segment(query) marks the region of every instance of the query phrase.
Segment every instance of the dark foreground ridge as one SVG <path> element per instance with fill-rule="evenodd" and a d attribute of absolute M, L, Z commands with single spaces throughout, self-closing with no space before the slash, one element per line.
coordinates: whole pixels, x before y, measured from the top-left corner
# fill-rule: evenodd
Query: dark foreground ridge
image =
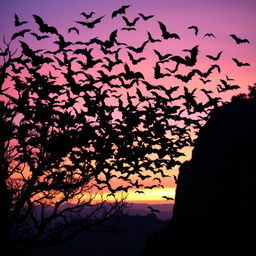
<path fill-rule="evenodd" d="M 206 256 L 225 255 L 255 255 L 256 205 L 256 176 L 255 157 L 256 135 L 256 100 L 248 97 L 237 97 L 235 100 L 213 111 L 211 117 L 200 132 L 194 148 L 191 161 L 185 163 L 181 166 L 178 180 L 173 217 L 165 230 L 150 238 L 145 249 L 141 255 L 158 255 L 187 256 L 202 255 Z"/>

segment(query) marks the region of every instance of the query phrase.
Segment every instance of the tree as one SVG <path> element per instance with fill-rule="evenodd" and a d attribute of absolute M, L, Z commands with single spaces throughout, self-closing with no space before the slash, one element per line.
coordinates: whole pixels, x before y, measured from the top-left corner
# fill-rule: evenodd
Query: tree
<path fill-rule="evenodd" d="M 153 180 L 156 174 L 160 178 L 167 177 L 166 171 L 170 171 L 175 166 L 180 164 L 179 158 L 185 154 L 181 151 L 186 147 L 192 145 L 191 131 L 197 130 L 206 119 L 210 111 L 220 103 L 220 98 L 211 96 L 211 92 L 204 91 L 204 95 L 207 99 L 206 103 L 196 101 L 195 95 L 196 89 L 191 90 L 187 87 L 154 85 L 144 77 L 144 73 L 136 71 L 127 64 L 131 60 L 119 58 L 119 51 L 142 51 L 148 41 L 143 44 L 141 49 L 137 49 L 117 40 L 118 30 L 111 31 L 107 40 L 93 38 L 86 42 L 78 41 L 68 41 L 56 28 L 44 25 L 40 16 L 32 15 L 43 37 L 26 29 L 12 35 L 9 43 L 4 39 L 4 48 L 1 48 L 0 85 L 0 214 L 1 237 L 6 248 L 12 253 L 34 246 L 41 247 L 62 242 L 83 230 L 96 229 L 102 223 L 122 213 L 126 205 L 124 198 L 117 198 L 115 192 L 127 192 L 131 188 L 143 187 L 145 179 L 155 183 L 151 187 L 157 187 L 162 185 Z M 177 69 L 179 65 L 194 66 L 197 61 L 198 45 L 187 52 L 191 53 L 184 58 L 177 56 L 172 57 Z M 27 34 L 34 35 L 39 46 L 41 40 L 49 40 L 50 49 L 36 49 L 36 45 L 26 40 Z M 155 62 L 154 80 L 170 77 L 172 72 L 164 74 L 159 71 L 164 60 Z M 104 189 L 110 192 L 107 197 L 101 197 L 101 203 L 94 204 L 97 192 Z M 192 77 L 196 72 L 205 78 L 218 66 L 214 64 L 207 73 L 193 71 Z M 15 51 L 10 45 L 15 41 L 18 47 Z M 114 203 L 107 203 L 110 197 L 115 198 Z M 185 76 L 176 75 L 177 79 L 185 80 Z M 132 59 L 133 66 L 138 64 Z"/>

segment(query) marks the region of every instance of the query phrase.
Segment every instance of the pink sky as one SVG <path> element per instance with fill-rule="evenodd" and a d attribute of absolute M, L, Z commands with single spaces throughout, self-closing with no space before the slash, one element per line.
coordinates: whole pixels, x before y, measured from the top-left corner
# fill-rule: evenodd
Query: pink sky
<path fill-rule="evenodd" d="M 211 76 L 212 84 L 203 85 L 197 78 L 192 80 L 187 86 L 192 89 L 204 87 L 209 90 L 214 89 L 217 83 L 227 75 L 235 79 L 235 83 L 241 85 L 241 92 L 247 90 L 247 86 L 255 83 L 256 39 L 255 27 L 256 21 L 256 0 L 219 0 L 215 1 L 203 0 L 177 0 L 173 1 L 163 0 L 154 1 L 150 0 L 131 1 L 101 0 L 88 1 L 80 0 L 46 0 L 42 1 L 28 0 L 2 0 L 0 7 L 0 40 L 5 35 L 7 41 L 14 32 L 22 29 L 14 27 L 14 13 L 18 14 L 21 20 L 27 20 L 29 28 L 38 29 L 31 14 L 36 14 L 42 17 L 48 24 L 56 26 L 61 34 L 66 35 L 69 41 L 82 40 L 87 41 L 96 35 L 101 39 L 106 40 L 110 32 L 118 28 L 118 39 L 134 46 L 138 46 L 147 39 L 147 31 L 151 32 L 154 38 L 160 38 L 161 35 L 157 21 L 163 22 L 170 31 L 180 34 L 181 40 L 172 39 L 147 47 L 142 56 L 147 57 L 147 61 L 137 65 L 134 69 L 142 72 L 151 80 L 153 64 L 157 58 L 152 49 L 156 49 L 163 53 L 171 53 L 175 55 L 184 55 L 183 49 L 189 49 L 199 44 L 199 55 L 197 67 L 205 71 L 214 63 L 204 56 L 208 54 L 214 55 L 223 50 L 223 56 L 218 63 L 222 70 L 221 74 L 215 73 Z M 125 16 L 132 20 L 141 12 L 147 15 L 154 14 L 156 17 L 146 22 L 139 21 L 135 32 L 128 32 L 119 30 L 125 25 L 121 17 L 111 18 L 111 13 L 125 3 L 132 5 L 127 11 Z M 96 11 L 95 17 L 106 15 L 103 22 L 99 24 L 92 30 L 87 29 L 75 23 L 76 20 L 84 20 L 79 14 L 83 11 L 87 12 Z M 39 49 L 43 47 L 47 48 L 52 47 L 47 40 L 37 45 L 36 41 L 29 34 L 24 40 Z M 164 84 L 168 87 L 172 85 L 185 85 L 179 80 L 173 77 L 166 79 L 160 79 L 156 84 Z M 229 35 L 235 34 L 242 38 L 250 39 L 250 44 L 237 45 Z M 235 57 L 244 62 L 249 62 L 252 66 L 239 68 L 231 60 Z M 80 28 L 80 35 L 67 34 L 67 28 L 74 26 Z M 198 25 L 199 33 L 197 37 L 187 27 L 193 25 Z M 166 179 L 163 184 L 170 187 L 174 186 L 174 180 Z M 217 38 L 204 38 L 205 33 L 214 33 Z M 13 49 L 19 46 L 14 43 Z M 1 40 L 0 47 L 4 48 Z M 188 72 L 188 68 L 184 73 Z"/>

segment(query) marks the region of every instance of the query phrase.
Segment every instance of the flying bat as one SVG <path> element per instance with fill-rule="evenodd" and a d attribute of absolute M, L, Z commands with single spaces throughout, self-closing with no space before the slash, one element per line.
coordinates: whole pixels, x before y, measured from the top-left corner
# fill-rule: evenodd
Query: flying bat
<path fill-rule="evenodd" d="M 127 53 L 129 57 L 132 62 L 133 65 L 135 65 L 142 61 L 146 59 L 145 57 L 140 57 L 139 59 L 135 59 L 133 55 L 129 52 L 127 52 Z"/>
<path fill-rule="evenodd" d="M 49 33 L 58 35 L 58 32 L 56 28 L 45 23 L 41 17 L 37 15 L 31 15 L 34 17 L 35 21 L 39 26 L 39 28 L 40 32 L 45 33 Z"/>
<path fill-rule="evenodd" d="M 128 49 L 133 51 L 137 53 L 142 53 L 146 45 L 149 41 L 148 40 L 144 42 L 143 42 L 141 46 L 137 48 L 136 48 L 132 46 L 127 46 Z"/>
<path fill-rule="evenodd" d="M 196 36 L 198 33 L 198 27 L 196 26 L 189 26 L 188 29 L 194 29 L 195 33 Z"/>
<path fill-rule="evenodd" d="M 144 194 L 145 194 L 144 191 L 137 190 L 133 193 Z"/>
<path fill-rule="evenodd" d="M 175 33 L 170 33 L 168 32 L 166 27 L 162 22 L 158 21 L 158 23 L 160 27 L 162 34 L 163 39 L 167 39 L 166 40 L 170 38 L 179 39 L 180 39 L 179 35 Z"/>
<path fill-rule="evenodd" d="M 212 37 L 216 38 L 216 36 L 212 33 L 207 33 L 203 36 L 206 37 Z"/>
<path fill-rule="evenodd" d="M 75 31 L 78 35 L 80 32 L 78 31 L 80 30 L 75 27 L 71 27 L 69 28 L 68 29 L 68 33 L 73 32 L 71 31 Z"/>
<path fill-rule="evenodd" d="M 142 17 L 142 19 L 146 21 L 147 20 L 154 17 L 154 15 L 150 15 L 146 16 L 142 13 L 138 13 L 138 15 Z"/>
<path fill-rule="evenodd" d="M 32 35 L 39 41 L 43 39 L 49 38 L 50 37 L 46 35 L 42 36 L 39 35 L 33 32 L 29 33 Z"/>
<path fill-rule="evenodd" d="M 220 57 L 222 53 L 222 51 L 218 53 L 216 57 L 209 55 L 207 55 L 205 56 L 212 60 L 216 61 L 219 60 Z"/>
<path fill-rule="evenodd" d="M 247 39 L 242 39 L 238 37 L 234 34 L 231 34 L 230 37 L 232 37 L 235 41 L 237 44 L 245 43 L 249 43 L 249 40 Z"/>
<path fill-rule="evenodd" d="M 236 58 L 232 58 L 232 59 L 236 64 L 238 67 L 246 66 L 250 66 L 250 64 L 249 63 L 245 63 L 241 62 L 237 59 Z"/>
<path fill-rule="evenodd" d="M 120 30 L 134 31 L 137 29 L 133 27 L 125 27 Z"/>
<path fill-rule="evenodd" d="M 148 39 L 151 43 L 160 42 L 162 41 L 159 39 L 154 39 L 149 31 L 148 33 L 147 31 L 148 37 Z"/>
<path fill-rule="evenodd" d="M 95 14 L 96 13 L 92 11 L 93 12 L 91 12 L 88 14 L 84 12 L 83 12 L 79 14 L 83 16 L 87 19 L 88 19 L 92 17 L 94 13 Z"/>
<path fill-rule="evenodd" d="M 167 200 L 174 200 L 172 197 L 164 196 L 161 197 Z"/>
<path fill-rule="evenodd" d="M 116 10 L 112 12 L 112 18 L 116 17 L 119 13 L 121 16 L 121 14 L 125 14 L 126 10 L 126 9 L 130 7 L 130 5 L 123 5 L 123 6 Z"/>
<path fill-rule="evenodd" d="M 95 25 L 101 22 L 101 21 L 105 16 L 106 15 L 102 16 L 90 22 L 80 21 L 75 21 L 75 22 L 84 26 L 86 26 L 86 27 L 91 29 L 95 27 Z"/>
<path fill-rule="evenodd" d="M 134 20 L 132 21 L 130 21 L 126 18 L 128 17 L 122 16 L 122 19 L 125 21 L 126 25 L 126 26 L 131 27 L 135 26 L 135 25 L 140 18 L 138 17 L 134 18 Z"/>
<path fill-rule="evenodd" d="M 181 80 L 186 83 L 191 80 L 193 76 L 197 73 L 197 70 L 193 69 L 195 70 L 190 71 L 187 75 L 183 75 L 179 74 L 175 75 L 175 77 Z"/>
<path fill-rule="evenodd" d="M 16 14 L 14 16 L 15 18 L 15 22 L 14 24 L 17 28 L 17 26 L 21 26 L 21 25 L 29 23 L 26 21 L 20 21 L 18 15 Z"/>
<path fill-rule="evenodd" d="M 151 213 L 157 212 L 155 213 L 159 213 L 161 212 L 157 209 L 152 208 L 154 207 L 149 206 L 146 208 L 150 209 Z"/>
<path fill-rule="evenodd" d="M 171 76 L 171 74 L 167 73 L 161 73 L 161 68 L 158 62 L 155 64 L 154 71 L 154 78 L 157 79 L 158 79 Z"/>
<path fill-rule="evenodd" d="M 25 33 L 32 31 L 29 29 L 25 29 L 20 31 L 16 33 L 15 33 L 12 35 L 11 40 L 13 40 L 18 37 L 24 37 Z"/>

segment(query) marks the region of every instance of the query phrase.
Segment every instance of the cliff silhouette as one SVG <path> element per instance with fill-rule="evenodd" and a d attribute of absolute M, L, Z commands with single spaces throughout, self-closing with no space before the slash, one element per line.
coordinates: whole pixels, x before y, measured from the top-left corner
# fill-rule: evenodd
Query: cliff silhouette
<path fill-rule="evenodd" d="M 256 102 L 255 97 L 247 97 L 240 95 L 228 103 L 214 110 L 206 124 L 200 131 L 194 147 L 191 160 L 186 162 L 180 167 L 173 216 L 165 229 L 150 237 L 146 247 L 141 255 L 170 255 L 175 256 L 202 255 L 206 256 L 221 255 L 254 255 L 255 251 L 256 213 L 256 167 L 255 163 L 256 131 Z"/>

